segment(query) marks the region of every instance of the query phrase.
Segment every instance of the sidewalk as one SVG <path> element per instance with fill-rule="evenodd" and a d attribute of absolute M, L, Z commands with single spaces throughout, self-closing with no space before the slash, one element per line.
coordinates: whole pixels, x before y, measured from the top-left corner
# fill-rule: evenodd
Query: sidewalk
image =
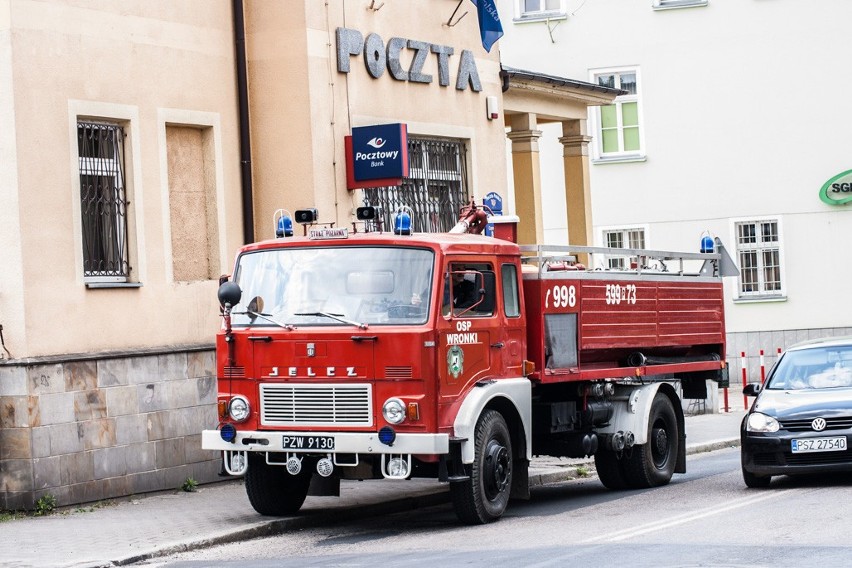
<path fill-rule="evenodd" d="M 337 520 L 416 509 L 449 501 L 448 487 L 433 480 L 386 481 L 382 480 L 342 482 L 340 497 L 308 497 L 298 516 L 282 518 L 261 517 L 250 507 L 242 480 L 238 479 L 200 487 L 196 492 L 171 492 L 145 495 L 137 498 L 63 510 L 44 517 L 28 517 L 0 523 L 4 544 L 0 552 L 0 566 L 85 568 L 124 565 L 176 552 L 228 542 L 275 534 Z M 686 417 L 687 449 L 690 454 L 739 445 L 739 425 L 745 411 L 735 410 L 729 413 L 695 415 Z M 545 457 L 531 460 L 530 485 L 535 486 L 563 481 L 576 476 L 576 468 L 589 461 Z"/>

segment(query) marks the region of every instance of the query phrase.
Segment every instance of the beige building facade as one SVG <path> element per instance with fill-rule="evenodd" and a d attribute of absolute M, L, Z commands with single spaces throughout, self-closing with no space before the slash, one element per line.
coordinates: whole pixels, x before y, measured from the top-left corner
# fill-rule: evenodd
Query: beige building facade
<path fill-rule="evenodd" d="M 588 208 L 585 106 L 610 101 L 617 93 L 578 82 L 554 83 L 555 78 L 501 70 L 498 46 L 487 53 L 481 44 L 474 6 L 446 0 L 424 2 L 203 0 L 177 2 L 50 0 L 0 0 L 0 100 L 0 197 L 0 327 L 0 509 L 30 508 L 47 493 L 63 505 L 178 487 L 188 478 L 204 483 L 218 479 L 219 456 L 200 451 L 199 432 L 215 422 L 216 383 L 213 338 L 220 324 L 216 291 L 220 274 L 228 274 L 236 249 L 245 242 L 275 237 L 273 220 L 279 209 L 317 208 L 320 222 L 348 226 L 364 202 L 391 204 L 412 192 L 425 198 L 421 211 L 451 211 L 466 199 L 507 191 L 506 134 L 517 157 L 511 203 L 523 204 L 522 240 L 533 242 L 540 234 L 541 205 L 536 146 L 537 120 L 563 122 L 567 200 Z M 405 123 L 410 141 L 412 174 L 402 190 L 347 188 L 345 139 L 354 127 Z M 448 163 L 435 157 L 447 148 L 455 152 Z M 446 191 L 456 192 L 456 201 L 442 202 Z"/>

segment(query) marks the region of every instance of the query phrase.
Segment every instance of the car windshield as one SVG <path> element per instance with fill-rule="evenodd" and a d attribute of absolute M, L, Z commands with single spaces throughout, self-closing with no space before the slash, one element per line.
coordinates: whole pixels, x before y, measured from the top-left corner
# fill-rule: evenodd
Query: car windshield
<path fill-rule="evenodd" d="M 832 346 L 790 351 L 784 354 L 769 378 L 766 388 L 784 390 L 815 389 L 822 389 L 852 387 L 852 346 Z"/>
<path fill-rule="evenodd" d="M 239 257 L 234 279 L 242 290 L 241 302 L 232 309 L 232 326 L 278 326 L 287 328 L 324 325 L 421 324 L 426 322 L 430 300 L 434 258 L 432 250 L 400 247 L 360 247 L 342 246 L 333 248 L 325 247 L 285 248 L 245 253 Z"/>

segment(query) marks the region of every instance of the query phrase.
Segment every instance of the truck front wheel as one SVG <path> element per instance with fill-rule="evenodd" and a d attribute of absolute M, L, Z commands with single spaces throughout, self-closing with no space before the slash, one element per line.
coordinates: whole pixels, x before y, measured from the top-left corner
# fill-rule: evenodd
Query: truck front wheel
<path fill-rule="evenodd" d="M 499 412 L 492 410 L 485 410 L 476 424 L 474 447 L 474 463 L 469 467 L 470 477 L 467 481 L 452 483 L 450 487 L 454 508 L 459 519 L 468 524 L 483 524 L 497 520 L 502 516 L 508 504 L 512 484 L 513 462 L 511 439 L 505 420 Z"/>
<path fill-rule="evenodd" d="M 625 480 L 630 488 L 646 488 L 664 485 L 670 481 L 674 472 L 678 450 L 679 436 L 677 418 L 670 399 L 662 393 L 657 393 L 653 401 L 650 411 L 646 444 L 634 446 L 631 453 L 625 457 L 624 470 Z"/>
<path fill-rule="evenodd" d="M 267 464 L 264 455 L 251 452 L 249 456 L 249 465 L 245 475 L 245 484 L 247 495 L 252 506 L 259 514 L 269 516 L 280 516 L 295 513 L 300 509 L 306 498 L 312 475 L 310 468 L 303 468 L 299 474 L 294 476 L 288 473 L 285 467 Z"/>

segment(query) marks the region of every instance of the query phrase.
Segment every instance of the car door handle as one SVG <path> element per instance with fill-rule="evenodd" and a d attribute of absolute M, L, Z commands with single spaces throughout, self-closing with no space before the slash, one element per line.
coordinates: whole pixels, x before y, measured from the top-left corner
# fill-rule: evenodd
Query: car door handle
<path fill-rule="evenodd" d="M 504 343 L 502 342 L 496 342 L 498 343 L 491 344 L 490 347 L 495 348 L 502 348 L 504 347 Z"/>

